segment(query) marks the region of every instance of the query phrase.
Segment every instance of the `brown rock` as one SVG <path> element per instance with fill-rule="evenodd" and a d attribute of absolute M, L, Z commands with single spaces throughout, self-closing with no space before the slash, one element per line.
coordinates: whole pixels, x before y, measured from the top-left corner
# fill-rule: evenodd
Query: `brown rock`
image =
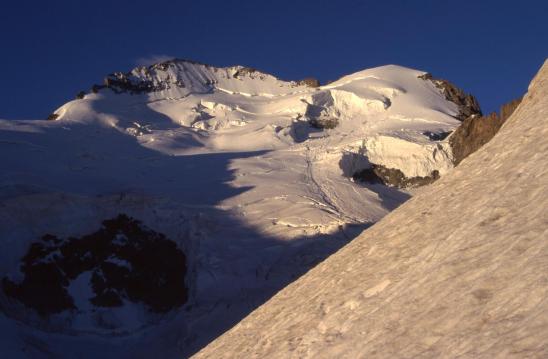
<path fill-rule="evenodd" d="M 429 184 L 439 179 L 439 172 L 436 170 L 432 171 L 431 175 L 423 177 L 419 176 L 413 177 L 406 177 L 404 173 L 401 170 L 392 168 L 388 168 L 384 166 L 376 164 L 371 164 L 371 168 L 364 169 L 354 174 L 352 179 L 372 183 L 381 183 L 390 186 L 401 188 L 417 187 Z"/>
<path fill-rule="evenodd" d="M 473 115 L 477 115 L 481 116 L 482 114 L 479 104 L 476 98 L 470 94 L 466 94 L 463 90 L 457 87 L 448 81 L 443 79 L 435 79 L 429 72 L 417 77 L 426 81 L 431 81 L 445 96 L 447 100 L 453 102 L 458 106 L 459 112 L 455 117 L 461 121 L 463 121 L 467 118 Z"/>
<path fill-rule="evenodd" d="M 453 132 L 449 138 L 449 143 L 452 149 L 453 157 L 453 164 L 457 165 L 465 158 L 491 140 L 521 102 L 521 98 L 512 101 L 502 106 L 500 112 L 500 116 L 494 112 L 486 116 L 479 116 L 473 115 L 464 120 L 462 124 Z"/>
<path fill-rule="evenodd" d="M 501 106 L 500 112 L 500 116 L 503 123 L 509 118 L 521 102 L 523 98 L 519 98 L 514 100 Z"/>
<path fill-rule="evenodd" d="M 254 68 L 248 67 L 244 67 L 235 72 L 233 76 L 235 78 L 239 78 L 240 76 L 244 76 L 248 74 L 251 74 L 256 72 L 258 71 Z"/>
<path fill-rule="evenodd" d="M 305 85 L 309 87 L 316 88 L 320 86 L 320 82 L 316 78 L 310 77 L 304 79 L 303 80 L 297 81 L 297 85 Z"/>

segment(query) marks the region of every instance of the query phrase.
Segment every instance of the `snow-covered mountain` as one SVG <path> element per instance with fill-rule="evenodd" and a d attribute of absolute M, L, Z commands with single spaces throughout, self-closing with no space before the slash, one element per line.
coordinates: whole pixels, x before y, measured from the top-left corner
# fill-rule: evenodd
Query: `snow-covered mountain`
<path fill-rule="evenodd" d="M 533 81 L 523 101 L 492 141 L 466 159 L 453 171 L 397 209 L 345 247 L 286 288 L 198 354 L 197 358 L 239 357 L 258 358 L 548 358 L 548 187 L 548 60 Z"/>
<path fill-rule="evenodd" d="M 445 81 L 436 80 L 422 71 L 391 65 L 361 71 L 320 87 L 314 80 L 284 81 L 256 70 L 239 66 L 217 68 L 189 61 L 175 60 L 108 76 L 103 84 L 56 109 L 48 121 L 0 121 L 0 233 L 0 272 L 2 279 L 0 326 L 6 334 L 0 342 L 9 357 L 34 356 L 97 357 L 146 357 L 150 354 L 172 357 L 186 356 L 218 336 L 267 299 L 409 198 L 416 191 L 413 187 L 442 178 L 453 166 L 453 156 L 447 135 L 459 125 L 462 116 L 481 113 L 476 101 Z M 138 282 L 143 278 L 158 285 L 144 288 Z M 168 275 L 178 269 L 185 280 Z"/>

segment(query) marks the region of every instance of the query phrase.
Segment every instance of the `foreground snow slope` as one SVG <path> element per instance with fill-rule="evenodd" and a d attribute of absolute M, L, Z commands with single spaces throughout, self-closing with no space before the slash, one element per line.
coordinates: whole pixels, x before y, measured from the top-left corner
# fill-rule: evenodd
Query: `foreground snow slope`
<path fill-rule="evenodd" d="M 548 61 L 532 82 L 522 103 L 494 139 L 467 159 L 448 175 L 394 211 L 351 243 L 290 285 L 201 352 L 195 357 L 359 358 L 471 357 L 494 358 L 518 357 L 539 358 L 548 357 L 548 172 Z"/>
<path fill-rule="evenodd" d="M 351 175 L 373 163 L 399 169 L 406 176 L 429 176 L 434 170 L 443 175 L 452 167 L 448 144 L 430 136 L 452 130 L 460 123 L 453 117 L 459 110 L 433 83 L 419 78 L 424 72 L 392 65 L 361 71 L 322 87 L 309 87 L 305 83 L 281 81 L 272 76 L 240 67 L 216 68 L 184 61 L 174 61 L 108 77 L 108 85 L 58 108 L 55 121 L 0 121 L 0 276 L 16 283 L 21 278 L 20 263 L 31 243 L 50 233 L 60 238 L 79 237 L 98 231 L 102 222 L 123 213 L 143 222 L 147 227 L 176 242 L 188 259 L 189 298 L 185 306 L 164 315 L 151 314 L 137 302 L 105 308 L 90 304 L 90 272 L 71 280 L 67 287 L 78 308 L 42 317 L 0 292 L 0 329 L 5 334 L 0 345 L 8 357 L 31 356 L 114 358 L 143 356 L 184 357 L 200 348 L 232 326 L 258 305 L 406 200 L 410 193 L 378 184 L 354 183 Z M 313 122 L 337 122 L 335 128 L 313 128 Z"/>

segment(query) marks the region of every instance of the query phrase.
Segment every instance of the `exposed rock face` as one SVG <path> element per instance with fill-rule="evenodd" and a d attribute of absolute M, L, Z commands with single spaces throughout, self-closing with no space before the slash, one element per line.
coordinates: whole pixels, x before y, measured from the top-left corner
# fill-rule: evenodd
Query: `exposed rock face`
<path fill-rule="evenodd" d="M 181 306 L 186 302 L 188 291 L 185 283 L 186 267 L 186 257 L 182 251 L 162 234 L 153 231 L 145 227 L 138 221 L 122 214 L 115 218 L 104 221 L 102 228 L 91 234 L 78 238 L 60 239 L 53 235 L 45 234 L 40 241 L 32 243 L 27 253 L 21 260 L 21 271 L 24 275 L 23 281 L 17 282 L 5 276 L 2 281 L 3 290 L 10 297 L 37 311 L 40 315 L 45 316 L 67 310 L 78 309 L 68 290 L 70 283 L 84 273 L 91 272 L 90 286 L 94 294 L 89 300 L 93 305 L 101 307 L 115 307 L 123 305 L 124 301 L 144 303 L 152 312 L 166 312 Z"/>
<path fill-rule="evenodd" d="M 326 116 L 318 116 L 320 117 L 310 118 L 309 122 L 312 127 L 319 129 L 332 129 L 336 127 L 339 123 L 338 119 L 334 117 Z"/>
<path fill-rule="evenodd" d="M 185 88 L 187 85 L 183 79 L 179 76 L 168 76 L 162 81 L 154 81 L 154 73 L 167 71 L 171 68 L 176 68 L 178 63 L 204 66 L 209 69 L 209 65 L 203 64 L 195 61 L 179 59 L 174 59 L 144 67 L 138 67 L 127 73 L 119 72 L 115 72 L 104 78 L 103 85 L 94 85 L 91 91 L 96 92 L 101 89 L 108 88 L 117 93 L 122 93 L 126 92 L 132 94 L 148 93 L 158 91 L 167 90 L 173 87 Z M 254 68 L 242 68 L 233 75 L 234 78 L 256 72 Z M 212 80 L 205 78 L 199 80 L 204 86 L 213 85 Z"/>
<path fill-rule="evenodd" d="M 104 86 L 111 89 L 116 92 L 126 92 L 135 93 L 150 92 L 156 90 L 161 90 L 161 88 L 155 88 L 151 81 L 144 81 L 132 82 L 129 75 L 120 72 L 116 72 L 109 75 L 104 79 Z"/>
<path fill-rule="evenodd" d="M 471 116 L 465 120 L 449 138 L 449 142 L 452 149 L 454 165 L 457 165 L 465 158 L 485 144 L 490 141 L 499 130 L 504 123 L 521 102 L 521 98 L 512 101 L 502 106 L 500 112 L 500 116 L 494 112 L 486 116 Z"/>
<path fill-rule="evenodd" d="M 174 59 L 147 66 L 143 66 L 135 68 L 128 72 L 114 72 L 105 77 L 102 85 L 93 85 L 91 91 L 95 93 L 102 89 L 108 88 L 117 93 L 126 93 L 135 94 L 148 93 L 172 89 L 173 88 L 189 88 L 197 82 L 205 88 L 209 88 L 218 83 L 217 79 L 213 76 L 193 73 L 188 77 L 192 70 L 189 71 L 188 65 L 194 65 L 206 69 L 211 73 L 218 73 L 225 72 L 224 77 L 238 80 L 242 80 L 246 77 L 253 79 L 259 79 L 263 80 L 271 76 L 254 68 L 237 66 L 225 68 L 218 68 L 205 64 L 194 61 L 182 59 Z M 315 87 L 320 87 L 319 80 L 312 78 L 306 78 L 299 81 L 289 81 L 292 87 L 302 86 Z M 158 73 L 164 73 L 162 80 L 158 80 Z"/>
<path fill-rule="evenodd" d="M 504 123 L 513 113 L 517 107 L 518 107 L 522 100 L 521 96 L 520 98 L 511 101 L 501 106 L 500 113 L 500 117 L 502 122 Z"/>
<path fill-rule="evenodd" d="M 52 121 L 56 120 L 59 116 L 58 114 L 52 113 L 46 118 L 46 120 L 51 121 Z"/>
<path fill-rule="evenodd" d="M 309 87 L 315 88 L 320 86 L 320 81 L 315 78 L 310 77 L 299 81 L 297 81 L 297 85 L 305 85 Z"/>
<path fill-rule="evenodd" d="M 430 176 L 423 177 L 419 176 L 415 177 L 406 177 L 402 171 L 398 169 L 390 168 L 376 164 L 371 164 L 371 168 L 364 169 L 354 174 L 352 179 L 372 183 L 381 183 L 390 186 L 401 188 L 417 187 L 429 184 L 439 179 L 439 172 L 436 170 L 432 171 Z"/>
<path fill-rule="evenodd" d="M 448 101 L 455 103 L 458 106 L 459 112 L 455 117 L 461 121 L 463 121 L 473 115 L 477 115 L 481 116 L 482 114 L 479 104 L 475 97 L 470 94 L 467 94 L 461 89 L 446 80 L 434 78 L 430 73 L 427 73 L 418 77 L 422 79 L 431 81 L 436 87 L 442 91 Z"/>
<path fill-rule="evenodd" d="M 258 71 L 254 68 L 248 67 L 243 67 L 235 73 L 234 73 L 233 77 L 236 78 L 240 77 L 241 76 L 255 73 Z"/>

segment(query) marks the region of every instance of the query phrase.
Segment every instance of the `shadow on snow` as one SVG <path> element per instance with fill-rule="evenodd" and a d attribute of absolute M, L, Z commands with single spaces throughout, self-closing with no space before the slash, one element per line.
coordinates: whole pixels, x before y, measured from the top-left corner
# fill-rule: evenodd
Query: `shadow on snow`
<path fill-rule="evenodd" d="M 372 224 L 368 223 L 340 227 L 336 233 L 306 236 L 288 241 L 266 235 L 245 223 L 233 213 L 214 207 L 224 200 L 245 192 L 253 187 L 234 187 L 229 184 L 234 178 L 234 170 L 229 168 L 232 160 L 261 155 L 265 152 L 222 153 L 181 156 L 172 156 L 138 145 L 136 138 L 97 122 L 88 124 L 57 124 L 45 129 L 48 135 L 30 132 L 0 131 L 0 149 L 4 156 L 3 167 L 9 175 L 2 177 L 0 184 L 0 198 L 15 198 L 26 194 L 60 192 L 83 197 L 119 196 L 122 204 L 125 196 L 161 197 L 167 199 L 172 207 L 194 215 L 197 225 L 193 230 L 199 232 L 200 243 L 191 244 L 197 248 L 192 252 L 195 272 L 195 295 L 184 308 L 185 323 L 175 320 L 161 325 L 155 333 L 151 331 L 117 342 L 102 338 L 100 347 L 94 342 L 76 337 L 70 339 L 77 343 L 79 355 L 97 357 L 100 351 L 101 357 L 142 357 L 152 345 L 157 348 L 156 355 L 186 357 L 196 352 L 237 323 L 280 290 L 342 247 Z M 367 187 L 379 194 L 390 209 L 408 198 L 383 186 L 372 185 Z M 170 126 L 167 117 L 151 110 L 143 115 L 166 128 Z M 48 341 L 61 343 L 65 339 L 52 335 Z M 129 122 L 134 114 L 129 114 L 125 119 Z M 191 136 L 182 132 L 181 136 Z"/>

